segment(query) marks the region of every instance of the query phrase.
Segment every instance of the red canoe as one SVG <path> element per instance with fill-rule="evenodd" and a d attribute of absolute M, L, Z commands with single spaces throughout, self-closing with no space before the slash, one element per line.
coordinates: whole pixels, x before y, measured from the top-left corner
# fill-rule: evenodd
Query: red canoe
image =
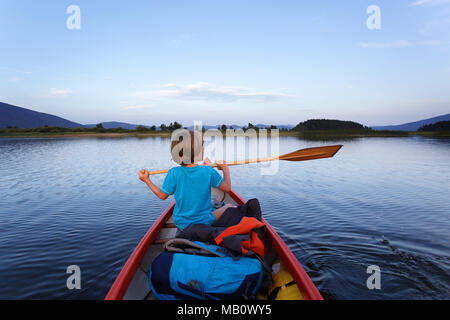
<path fill-rule="evenodd" d="M 149 230 L 131 255 L 115 281 L 106 297 L 106 300 L 134 300 L 155 299 L 148 285 L 148 271 L 153 260 L 163 249 L 163 245 L 167 239 L 173 238 L 177 230 L 173 223 L 172 214 L 175 203 L 174 201 L 162 214 L 159 218 Z M 284 242 L 267 221 L 263 220 L 267 228 L 267 236 L 273 248 L 281 261 L 295 282 L 301 294 L 300 299 L 309 300 L 322 300 L 323 298 L 299 262 Z M 213 189 L 213 197 L 217 198 L 226 203 L 241 205 L 246 202 L 241 196 L 232 190 L 226 194 L 217 189 Z"/>

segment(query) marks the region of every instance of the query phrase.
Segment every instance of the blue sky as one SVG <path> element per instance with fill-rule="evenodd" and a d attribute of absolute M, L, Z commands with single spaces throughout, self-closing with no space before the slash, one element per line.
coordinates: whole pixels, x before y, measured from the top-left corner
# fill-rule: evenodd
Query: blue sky
<path fill-rule="evenodd" d="M 207 124 L 230 124 L 259 123 L 294 124 L 312 118 L 329 118 L 358 121 L 366 125 L 397 124 L 450 113 L 450 0 L 268 1 L 259 0 L 237 1 L 132 1 L 78 0 L 66 1 L 0 0 L 0 101 L 56 115 L 85 124 L 112 120 L 146 124 L 159 124 L 176 120 L 188 126 L 198 119 Z M 66 27 L 67 9 L 71 5 L 78 5 L 81 11 L 81 30 L 70 30 Z M 369 16 L 365 10 L 371 5 L 378 5 L 381 13 L 381 30 L 369 30 L 365 24 Z"/>

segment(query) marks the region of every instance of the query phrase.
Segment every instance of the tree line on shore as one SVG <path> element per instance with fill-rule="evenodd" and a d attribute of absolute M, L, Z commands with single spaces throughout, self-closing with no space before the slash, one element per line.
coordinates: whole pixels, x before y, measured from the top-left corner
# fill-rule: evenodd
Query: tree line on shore
<path fill-rule="evenodd" d="M 436 123 L 427 125 L 421 127 L 418 131 L 425 132 L 449 132 L 450 130 L 450 121 L 441 121 Z"/>
<path fill-rule="evenodd" d="M 140 125 L 133 129 L 128 129 L 120 127 L 116 128 L 105 128 L 101 122 L 92 128 L 85 127 L 73 128 L 47 126 L 34 128 L 20 128 L 14 127 L 0 128 L 0 133 L 47 133 L 51 134 L 64 133 L 130 133 L 135 132 L 139 133 L 152 132 L 171 132 L 178 129 L 185 128 L 181 123 L 175 121 L 168 125 L 162 124 L 158 127 L 154 126 L 146 126 Z M 306 132 L 329 131 L 354 132 L 373 132 L 372 129 L 356 122 L 348 121 L 321 119 L 312 119 L 300 123 L 291 129 L 285 127 L 279 128 L 274 125 L 259 127 L 250 123 L 246 126 L 242 127 L 243 130 L 252 129 L 257 131 L 261 129 L 278 129 L 282 132 Z M 437 123 L 428 125 L 422 127 L 417 131 L 450 131 L 450 121 L 442 121 Z M 233 126 L 222 124 L 215 129 L 224 132 L 229 129 L 233 129 Z M 203 127 L 203 131 L 207 130 Z"/>
<path fill-rule="evenodd" d="M 181 123 L 176 121 L 168 125 L 162 124 L 157 127 L 155 125 L 149 126 L 139 125 L 134 129 L 129 129 L 120 127 L 114 128 L 105 128 L 101 122 L 94 127 L 83 127 L 71 128 L 51 126 L 47 126 L 32 128 L 20 128 L 9 126 L 6 128 L 0 128 L 0 133 L 15 133 L 13 132 L 22 133 L 127 133 L 136 132 L 140 133 L 151 132 L 170 132 L 184 128 Z M 224 124 L 217 127 L 217 130 L 225 131 L 234 127 L 232 126 L 228 126 Z M 246 126 L 242 127 L 243 130 L 252 129 L 259 130 L 259 128 L 250 123 Z M 270 129 L 277 129 L 277 126 L 272 125 L 267 128 Z M 281 131 L 289 131 L 285 128 L 282 128 Z M 203 128 L 203 132 L 207 129 Z"/>

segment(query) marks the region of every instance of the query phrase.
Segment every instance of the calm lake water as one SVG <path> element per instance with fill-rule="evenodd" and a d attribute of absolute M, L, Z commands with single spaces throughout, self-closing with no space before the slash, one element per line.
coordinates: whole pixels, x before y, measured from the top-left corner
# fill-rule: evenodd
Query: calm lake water
<path fill-rule="evenodd" d="M 344 141 L 322 142 L 303 141 L 292 137 L 282 137 L 280 141 L 280 152 L 285 153 L 306 147 L 340 143 L 345 145 L 334 158 L 299 163 L 281 162 L 276 176 L 260 176 L 260 167 L 253 165 L 231 168 L 232 185 L 245 199 L 259 198 L 265 217 L 289 246 L 324 296 L 329 299 L 450 299 L 450 140 L 428 139 L 419 137 L 401 138 L 366 138 Z M 132 138 L 114 139 L 78 138 L 73 139 L 0 139 L 0 299 L 103 299 L 122 267 L 139 241 L 169 203 L 157 199 L 136 176 L 139 168 L 160 169 L 170 166 L 169 138 Z M 81 269 L 82 290 L 69 291 L 66 286 L 68 265 L 78 265 Z M 381 268 L 381 290 L 370 290 L 366 287 L 367 269 L 372 264 Z M 163 176 L 153 179 L 161 186 Z"/>

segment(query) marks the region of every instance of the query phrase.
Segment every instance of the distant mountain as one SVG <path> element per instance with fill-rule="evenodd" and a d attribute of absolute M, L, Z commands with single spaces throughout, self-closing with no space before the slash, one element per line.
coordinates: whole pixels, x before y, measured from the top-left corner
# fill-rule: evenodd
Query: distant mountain
<path fill-rule="evenodd" d="M 37 127 L 50 126 L 70 128 L 82 127 L 82 125 L 56 116 L 44 113 L 34 111 L 29 109 L 23 108 L 0 102 L 0 128 L 7 128 L 8 126 L 20 128 L 33 128 Z"/>
<path fill-rule="evenodd" d="M 404 131 L 416 131 L 423 126 L 436 123 L 442 121 L 446 121 L 450 120 L 450 114 L 445 114 L 447 115 L 443 115 L 432 118 L 427 119 L 409 123 L 402 124 L 400 125 L 380 126 L 376 126 L 372 127 L 372 129 L 377 130 L 383 130 Z"/>
<path fill-rule="evenodd" d="M 44 113 L 38 112 L 28 109 L 0 102 L 0 128 L 14 127 L 21 128 L 32 128 L 48 126 L 51 127 L 79 128 L 79 127 L 92 128 L 96 127 L 97 123 L 84 125 L 64 119 L 60 117 Z M 107 122 L 101 122 L 103 127 L 106 129 L 115 129 L 120 127 L 129 130 L 134 130 L 140 125 L 114 121 Z M 217 125 L 205 125 L 203 126 L 206 130 L 211 129 L 216 129 L 223 124 L 219 124 Z M 294 125 L 275 125 L 280 129 L 292 129 Z M 260 124 L 255 125 L 260 128 L 270 128 L 270 125 Z M 234 124 L 230 126 L 234 129 L 239 129 L 244 126 Z M 195 126 L 189 126 L 188 129 L 193 130 Z M 145 127 L 149 128 L 152 126 L 142 125 Z M 159 130 L 159 125 L 156 125 L 157 130 Z"/>
<path fill-rule="evenodd" d="M 103 128 L 108 129 L 113 129 L 121 127 L 121 128 L 130 130 L 134 130 L 140 125 L 126 123 L 120 122 L 113 121 L 109 122 L 101 122 Z M 84 125 L 84 127 L 91 128 L 95 128 L 97 124 L 86 124 L 88 125 Z M 148 126 L 143 126 L 146 127 L 150 127 Z"/>

